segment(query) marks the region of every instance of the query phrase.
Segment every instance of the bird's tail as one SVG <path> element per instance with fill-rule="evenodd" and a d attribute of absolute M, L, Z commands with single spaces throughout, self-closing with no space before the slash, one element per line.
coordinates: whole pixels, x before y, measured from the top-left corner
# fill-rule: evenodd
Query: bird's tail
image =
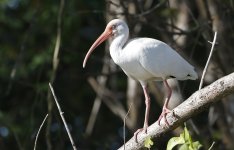
<path fill-rule="evenodd" d="M 189 74 L 187 75 L 188 79 L 193 80 L 194 80 L 198 79 L 198 75 L 196 71 L 193 69 L 195 68 L 191 69 Z"/>

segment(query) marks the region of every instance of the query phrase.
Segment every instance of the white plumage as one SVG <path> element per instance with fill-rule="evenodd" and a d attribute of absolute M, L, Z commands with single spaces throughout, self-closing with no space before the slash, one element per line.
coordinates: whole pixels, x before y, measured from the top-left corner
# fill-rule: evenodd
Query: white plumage
<path fill-rule="evenodd" d="M 173 77 L 176 77 L 178 80 L 195 79 L 197 78 L 197 74 L 194 70 L 194 67 L 187 62 L 177 53 L 167 45 L 160 41 L 154 39 L 148 38 L 138 38 L 129 42 L 123 49 L 120 55 L 115 55 L 111 53 L 112 58 L 117 61 L 114 62 L 119 65 L 124 71 L 127 75 L 137 80 L 142 82 L 152 80 L 161 80 Z M 111 52 L 115 50 L 111 50 Z"/>
<path fill-rule="evenodd" d="M 166 119 L 166 114 L 170 112 L 167 108 L 168 103 L 170 99 L 171 93 L 171 89 L 167 82 L 167 78 L 175 78 L 179 80 L 185 80 L 189 79 L 194 80 L 198 78 L 197 74 L 194 70 L 194 67 L 191 65 L 169 46 L 163 42 L 155 39 L 149 38 L 139 38 L 133 39 L 127 42 L 129 34 L 129 29 L 126 23 L 119 19 L 115 19 L 108 23 L 105 30 L 100 37 L 96 40 L 87 53 L 83 63 L 83 67 L 85 67 L 88 58 L 95 48 L 109 37 L 113 37 L 113 40 L 110 46 L 110 54 L 114 62 L 122 68 L 126 75 L 140 82 L 144 91 L 146 106 L 145 119 L 143 128 L 136 131 L 135 134 L 136 140 L 137 142 L 137 134 L 143 130 L 147 133 L 148 121 L 150 105 L 150 98 L 148 94 L 147 87 L 147 82 L 154 80 L 160 80 L 164 81 L 164 83 L 168 90 L 168 95 L 164 105 L 162 113 L 158 120 L 159 125 L 161 120 L 164 117 L 166 125 L 169 125 Z"/>

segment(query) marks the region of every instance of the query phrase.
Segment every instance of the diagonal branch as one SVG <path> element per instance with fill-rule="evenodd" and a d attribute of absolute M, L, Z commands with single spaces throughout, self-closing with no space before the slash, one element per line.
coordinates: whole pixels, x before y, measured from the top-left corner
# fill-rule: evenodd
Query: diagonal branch
<path fill-rule="evenodd" d="M 200 112 L 205 110 L 206 108 L 210 106 L 215 102 L 230 94 L 234 93 L 234 73 L 232 73 L 220 79 L 219 79 L 213 83 L 206 87 L 196 92 L 192 95 L 185 101 L 174 109 L 173 108 L 174 115 L 170 112 L 167 116 L 167 119 L 170 125 L 170 127 L 166 127 L 165 121 L 160 127 L 157 122 L 156 122 L 150 126 L 147 130 L 148 134 L 140 133 L 138 136 L 138 142 L 140 143 L 136 143 L 134 138 L 132 138 L 125 144 L 126 150 L 136 150 L 142 148 L 144 144 L 143 144 L 146 137 L 150 136 L 155 139 L 159 138 L 161 136 L 168 131 L 173 129 L 177 127 L 182 124 L 182 123 L 195 115 Z M 118 150 L 123 150 L 125 146 L 123 146 Z M 178 116 L 176 117 L 172 117 L 174 116 Z"/>
<path fill-rule="evenodd" d="M 109 90 L 99 84 L 98 83 L 94 78 L 90 77 L 89 76 L 88 81 L 89 83 L 93 89 L 97 94 L 103 101 L 113 113 L 120 117 L 123 121 L 124 120 L 126 113 L 126 112 L 122 104 L 120 103 L 122 102 L 119 102 L 114 93 L 113 93 Z"/>
<path fill-rule="evenodd" d="M 62 112 L 60 105 L 58 102 L 57 98 L 54 92 L 54 90 L 50 82 L 49 85 L 51 92 L 53 96 L 58 109 L 62 120 L 63 122 L 68 135 L 73 148 L 73 150 L 77 150 L 76 146 L 74 142 L 69 129 L 64 116 L 64 114 L 63 116 L 64 112 Z"/>
<path fill-rule="evenodd" d="M 102 103 L 102 101 L 100 97 L 100 96 L 97 95 L 94 101 L 93 107 L 91 112 L 87 126 L 85 132 L 86 135 L 89 136 L 92 134 L 98 114 Z M 105 87 L 108 77 L 107 75 L 103 75 L 107 73 L 109 73 L 109 65 L 108 63 L 104 63 L 102 68 L 102 72 L 103 74 L 102 74 L 97 77 L 97 82 L 100 86 Z M 105 52 L 105 56 L 106 58 L 107 51 Z"/>

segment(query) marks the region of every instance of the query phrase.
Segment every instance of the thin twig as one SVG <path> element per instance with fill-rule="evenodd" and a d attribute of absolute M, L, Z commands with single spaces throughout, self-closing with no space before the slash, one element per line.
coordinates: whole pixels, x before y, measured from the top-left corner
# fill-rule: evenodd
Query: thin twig
<path fill-rule="evenodd" d="M 53 67 L 52 70 L 53 68 L 50 78 L 50 83 L 54 84 L 53 83 L 55 79 L 59 63 L 59 55 L 61 43 L 61 32 L 62 17 L 65 1 L 66 0 L 60 0 L 60 4 L 59 9 L 57 20 L 57 30 L 56 41 L 54 51 L 52 63 Z M 51 115 L 48 119 L 47 123 L 46 136 L 47 149 L 50 150 L 52 150 L 52 146 L 50 138 L 50 129 L 52 120 L 52 116 Z M 48 108 L 48 113 L 51 114 L 53 108 L 53 104 L 50 92 L 48 88 L 47 97 Z"/>
<path fill-rule="evenodd" d="M 215 143 L 214 141 L 208 150 L 211 150 L 213 147 Z"/>
<path fill-rule="evenodd" d="M 149 14 L 153 12 L 161 6 L 167 2 L 167 0 L 163 0 L 165 1 L 161 1 L 161 2 L 157 4 L 153 7 L 150 9 L 148 9 L 148 10 L 136 15 L 133 16 L 136 17 L 141 17 Z"/>
<path fill-rule="evenodd" d="M 49 86 L 53 96 L 58 109 L 63 122 L 68 135 L 71 143 L 74 150 L 77 150 L 76 146 L 71 135 L 67 124 L 63 114 L 65 113 L 63 112 L 62 112 L 61 108 L 57 100 L 57 98 L 54 92 L 53 88 L 49 82 Z"/>
<path fill-rule="evenodd" d="M 207 41 L 212 44 L 211 50 L 208 58 L 206 64 L 205 68 L 204 68 L 200 83 L 199 87 L 199 91 L 202 87 L 205 75 L 207 71 L 208 66 L 212 55 L 213 53 L 214 46 L 216 45 L 216 41 L 217 33 L 216 31 L 214 37 L 213 42 Z M 190 119 L 189 122 L 192 126 L 192 127 L 196 133 L 197 134 L 199 135 L 200 133 L 198 129 L 194 123 L 192 119 Z"/>
<path fill-rule="evenodd" d="M 120 7 L 120 5 L 110 0 L 106 2 L 108 2 L 108 3 L 113 5 L 117 7 Z"/>
<path fill-rule="evenodd" d="M 40 131 L 44 124 L 44 123 L 46 120 L 48 116 L 48 115 L 47 113 L 43 121 L 40 126 L 36 136 L 34 146 L 34 150 L 36 150 L 37 142 Z"/>
<path fill-rule="evenodd" d="M 59 64 L 59 58 L 58 58 L 61 42 L 61 29 L 62 15 L 65 1 L 64 3 L 64 0 L 61 0 L 60 2 L 60 6 L 58 14 L 57 23 L 57 34 L 55 47 L 54 51 L 53 60 L 53 69 L 56 70 L 57 70 L 58 62 Z"/>
<path fill-rule="evenodd" d="M 129 115 L 132 105 L 132 102 L 129 107 L 128 111 L 124 118 L 124 123 L 123 130 L 124 144 L 124 150 L 125 150 L 126 136 L 126 120 L 128 115 Z"/>
<path fill-rule="evenodd" d="M 204 69 L 203 72 L 200 83 L 199 87 L 199 91 L 202 87 L 205 75 L 207 71 L 207 70 L 211 57 L 212 56 L 215 44 L 216 44 L 217 32 L 215 32 L 214 38 L 212 44 L 211 50 L 207 61 Z"/>

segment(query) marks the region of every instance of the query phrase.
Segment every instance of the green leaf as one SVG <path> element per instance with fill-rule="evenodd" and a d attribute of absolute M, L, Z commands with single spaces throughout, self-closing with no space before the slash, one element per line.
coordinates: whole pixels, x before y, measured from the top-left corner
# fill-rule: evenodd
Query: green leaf
<path fill-rule="evenodd" d="M 185 142 L 185 141 L 182 135 L 179 136 L 181 137 L 173 137 L 168 141 L 167 148 L 166 150 L 171 150 L 176 146 L 180 144 L 184 144 Z"/>
<path fill-rule="evenodd" d="M 199 150 L 202 146 L 199 141 L 194 142 L 192 143 L 193 145 L 193 149 L 195 150 Z"/>
<path fill-rule="evenodd" d="M 183 133 L 181 133 L 179 137 L 174 137 L 169 140 L 167 146 L 167 150 L 172 150 L 175 146 L 180 145 L 179 150 L 199 150 L 202 146 L 199 141 L 193 142 L 192 138 L 186 126 L 187 125 L 185 125 Z"/>
<path fill-rule="evenodd" d="M 144 142 L 144 147 L 148 148 L 149 150 L 151 147 L 151 145 L 152 147 L 154 143 L 153 142 L 151 139 L 150 135 L 149 138 L 148 136 Z"/>
<path fill-rule="evenodd" d="M 180 146 L 178 150 L 190 150 L 187 144 L 184 144 Z"/>
<path fill-rule="evenodd" d="M 187 143 L 188 149 L 189 150 L 197 150 L 201 148 L 202 146 L 199 141 L 193 142 L 192 138 L 186 126 L 184 128 L 184 134 L 183 132 L 184 136 L 183 134 L 186 145 Z"/>
<path fill-rule="evenodd" d="M 187 144 L 187 141 L 190 145 L 192 142 L 192 140 L 191 135 L 190 135 L 188 130 L 186 126 L 184 128 L 184 132 L 183 133 L 184 139 Z"/>

